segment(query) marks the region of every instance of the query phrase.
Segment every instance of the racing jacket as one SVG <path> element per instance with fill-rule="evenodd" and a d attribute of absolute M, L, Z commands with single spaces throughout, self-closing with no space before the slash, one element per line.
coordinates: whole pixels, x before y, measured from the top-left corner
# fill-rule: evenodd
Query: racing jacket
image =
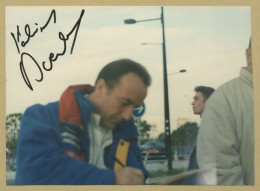
<path fill-rule="evenodd" d="M 78 85 L 76 86 L 71 86 L 63 93 L 59 102 L 55 102 L 44 105 L 37 104 L 28 108 L 23 115 L 20 128 L 18 142 L 16 157 L 16 173 L 15 184 L 20 185 L 107 185 L 114 184 L 114 172 L 122 167 L 115 161 L 114 157 L 118 158 L 127 166 L 133 167 L 142 170 L 146 180 L 148 173 L 144 166 L 137 140 L 138 134 L 137 130 L 132 120 L 122 122 L 112 131 L 113 139 L 113 143 L 104 149 L 104 163 L 108 169 L 101 169 L 93 165 L 88 163 L 90 150 L 90 141 L 88 133 L 88 123 L 90 115 L 93 110 L 93 104 L 84 95 L 90 93 L 93 88 L 88 85 Z"/>

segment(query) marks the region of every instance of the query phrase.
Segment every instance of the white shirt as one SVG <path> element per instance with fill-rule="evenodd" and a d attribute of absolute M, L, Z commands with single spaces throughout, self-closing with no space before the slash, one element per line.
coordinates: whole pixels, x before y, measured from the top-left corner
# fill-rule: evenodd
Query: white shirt
<path fill-rule="evenodd" d="M 104 163 L 104 148 L 111 144 L 112 142 L 112 130 L 99 126 L 100 118 L 101 118 L 98 114 L 92 113 L 91 112 L 90 120 L 88 124 L 88 130 L 90 141 L 90 154 L 89 163 L 94 165 L 100 168 L 105 169 L 107 168 Z"/>

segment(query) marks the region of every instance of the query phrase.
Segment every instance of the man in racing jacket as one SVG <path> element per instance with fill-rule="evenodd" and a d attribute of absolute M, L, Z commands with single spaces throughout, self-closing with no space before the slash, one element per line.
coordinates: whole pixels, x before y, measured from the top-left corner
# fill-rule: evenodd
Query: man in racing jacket
<path fill-rule="evenodd" d="M 100 72 L 98 76 L 94 87 L 87 85 L 82 85 L 70 86 L 62 95 L 58 102 L 50 103 L 44 106 L 39 104 L 29 107 L 23 115 L 19 134 L 17 152 L 17 167 L 15 184 L 20 185 L 98 185 L 123 184 L 142 184 L 144 183 L 148 173 L 144 167 L 140 151 L 137 140 L 138 134 L 137 130 L 131 118 L 133 109 L 141 105 L 147 94 L 147 88 L 150 86 L 151 78 L 146 69 L 141 65 L 129 59 L 122 59 L 107 64 Z"/>

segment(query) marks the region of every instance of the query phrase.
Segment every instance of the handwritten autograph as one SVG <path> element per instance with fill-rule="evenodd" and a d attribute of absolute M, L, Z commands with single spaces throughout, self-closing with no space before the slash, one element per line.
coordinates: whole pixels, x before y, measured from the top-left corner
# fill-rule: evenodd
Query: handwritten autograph
<path fill-rule="evenodd" d="M 11 35 L 15 43 L 17 50 L 20 55 L 20 68 L 21 74 L 24 80 L 24 81 L 30 90 L 33 91 L 33 88 L 24 66 L 24 60 L 26 57 L 30 59 L 37 67 L 40 73 L 39 79 L 34 79 L 38 82 L 42 81 L 44 76 L 43 69 L 46 71 L 51 71 L 53 67 L 53 63 L 58 60 L 59 57 L 65 55 L 67 48 L 67 42 L 70 38 L 73 33 L 75 35 L 74 36 L 70 51 L 70 54 L 72 54 L 77 37 L 78 32 L 81 22 L 82 18 L 84 14 L 85 10 L 83 9 L 81 12 L 80 16 L 75 24 L 69 33 L 65 35 L 61 32 L 58 33 L 59 38 L 63 43 L 63 49 L 60 53 L 55 53 L 51 52 L 48 59 L 49 63 L 47 67 L 46 61 L 43 61 L 41 65 L 40 66 L 38 62 L 37 61 L 33 56 L 26 52 L 21 53 L 20 49 L 28 44 L 32 38 L 39 34 L 39 31 L 42 32 L 45 30 L 52 20 L 55 25 L 56 21 L 56 11 L 52 10 L 50 15 L 46 23 L 42 27 L 38 27 L 38 23 L 35 23 L 36 29 L 32 32 L 30 25 L 26 24 L 24 28 L 24 32 L 26 36 L 24 40 L 20 40 L 21 35 L 19 26 L 17 26 L 16 34 L 15 34 L 11 32 Z"/>

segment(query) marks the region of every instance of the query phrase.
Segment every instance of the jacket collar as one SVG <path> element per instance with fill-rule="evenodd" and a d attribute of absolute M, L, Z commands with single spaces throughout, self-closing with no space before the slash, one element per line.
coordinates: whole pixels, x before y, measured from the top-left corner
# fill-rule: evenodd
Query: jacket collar
<path fill-rule="evenodd" d="M 59 118 L 60 122 L 73 124 L 82 127 L 82 121 L 85 117 L 86 116 L 82 117 L 81 114 L 85 114 L 85 112 L 89 114 L 93 110 L 93 106 L 90 102 L 86 102 L 86 98 L 85 100 L 84 95 L 88 92 L 90 93 L 93 89 L 93 87 L 89 85 L 74 85 L 69 87 L 65 90 L 61 96 L 59 103 Z M 82 104 L 86 104 L 89 106 L 83 108 L 79 107 Z M 81 109 L 86 109 L 84 108 L 88 109 L 88 111 L 83 110 Z"/>
<path fill-rule="evenodd" d="M 253 86 L 253 77 L 252 73 L 251 73 L 244 67 L 242 67 L 240 71 L 240 76 L 244 82 L 251 86 L 252 88 Z"/>

